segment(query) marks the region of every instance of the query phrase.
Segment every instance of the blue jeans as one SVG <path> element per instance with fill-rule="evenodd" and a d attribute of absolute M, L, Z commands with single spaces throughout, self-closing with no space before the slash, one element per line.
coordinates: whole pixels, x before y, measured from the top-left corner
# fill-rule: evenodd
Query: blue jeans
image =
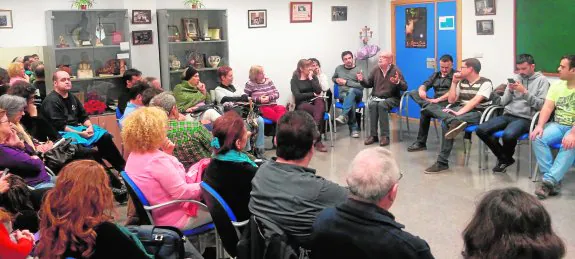
<path fill-rule="evenodd" d="M 256 148 L 263 149 L 265 148 L 265 125 L 263 117 L 259 116 L 258 117 L 257 121 L 258 125 L 258 137 L 257 135 L 255 146 L 256 144 Z"/>
<path fill-rule="evenodd" d="M 52 188 L 56 185 L 55 184 L 57 177 L 55 176 L 50 176 L 50 180 L 45 182 L 40 183 L 32 187 L 35 189 Z"/>
<path fill-rule="evenodd" d="M 350 88 L 346 93 L 340 93 L 345 96 L 343 102 L 342 114 L 348 116 L 348 124 L 353 132 L 359 130 L 355 114 L 356 106 L 361 100 L 364 92 L 359 89 L 354 88 Z"/>
<path fill-rule="evenodd" d="M 548 146 L 550 145 L 560 143 L 566 134 L 570 134 L 572 126 L 563 125 L 555 122 L 551 122 L 546 124 L 542 137 L 536 138 L 533 142 L 533 150 L 538 164 L 543 175 L 543 180 L 558 184 L 575 161 L 575 149 L 566 150 L 562 147 L 553 161 L 552 149 Z"/>
<path fill-rule="evenodd" d="M 476 131 L 477 136 L 486 144 L 498 159 L 500 162 L 509 162 L 513 157 L 517 143 L 519 137 L 529 132 L 530 120 L 505 114 L 507 115 L 504 115 L 493 118 L 484 123 L 479 125 Z M 502 146 L 499 142 L 499 139 L 493 136 L 494 133 L 501 130 L 505 131 L 501 139 L 503 144 Z"/>

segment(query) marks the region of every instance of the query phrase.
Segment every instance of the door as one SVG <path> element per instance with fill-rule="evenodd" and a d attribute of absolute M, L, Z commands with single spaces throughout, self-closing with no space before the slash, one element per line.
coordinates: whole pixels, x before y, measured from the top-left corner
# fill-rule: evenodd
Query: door
<path fill-rule="evenodd" d="M 451 54 L 456 65 L 457 61 L 457 39 L 455 22 L 456 12 L 456 0 L 448 1 L 402 4 L 394 4 L 394 17 L 395 35 L 394 46 L 396 61 L 397 65 L 403 73 L 408 85 L 408 91 L 416 89 L 434 72 L 439 70 L 439 58 L 444 54 Z M 420 112 L 419 106 L 409 98 L 409 112 L 408 116 L 414 118 L 419 118 Z M 431 89 L 429 95 L 433 94 Z"/>

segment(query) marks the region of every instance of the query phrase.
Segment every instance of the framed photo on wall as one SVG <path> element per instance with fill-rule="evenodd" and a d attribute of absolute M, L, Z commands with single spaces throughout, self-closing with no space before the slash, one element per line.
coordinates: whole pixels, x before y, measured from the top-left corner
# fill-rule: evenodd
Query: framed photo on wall
<path fill-rule="evenodd" d="M 0 29 L 8 29 L 13 28 L 13 26 L 12 11 L 10 10 L 0 9 Z"/>
<path fill-rule="evenodd" d="M 475 0 L 475 10 L 476 16 L 489 15 L 495 15 L 496 13 L 496 3 L 495 5 L 496 0 Z"/>
<path fill-rule="evenodd" d="M 290 2 L 290 23 L 305 23 L 312 22 L 312 9 L 313 5 L 312 2 Z"/>
<path fill-rule="evenodd" d="M 140 31 L 133 31 L 132 34 L 132 41 L 133 45 L 146 45 L 153 44 L 153 37 L 152 30 L 142 30 Z"/>
<path fill-rule="evenodd" d="M 189 39 L 194 40 L 198 39 L 199 35 L 199 25 L 198 18 L 182 18 L 183 31 L 184 35 L 184 39 L 189 41 Z"/>
<path fill-rule="evenodd" d="M 347 21 L 347 11 L 348 7 L 346 6 L 332 6 L 331 9 L 331 13 L 332 21 Z"/>
<path fill-rule="evenodd" d="M 477 31 L 477 35 L 494 35 L 494 25 L 493 20 L 478 20 L 476 21 Z"/>
<path fill-rule="evenodd" d="M 267 10 L 248 10 L 248 28 L 266 28 L 267 26 Z"/>
<path fill-rule="evenodd" d="M 152 20 L 152 17 L 151 10 L 132 10 L 132 24 L 151 24 Z"/>

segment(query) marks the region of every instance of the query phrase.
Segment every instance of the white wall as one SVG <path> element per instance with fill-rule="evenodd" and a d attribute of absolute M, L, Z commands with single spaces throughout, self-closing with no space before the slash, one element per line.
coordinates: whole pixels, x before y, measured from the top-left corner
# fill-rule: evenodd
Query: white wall
<path fill-rule="evenodd" d="M 282 102 L 288 99 L 289 81 L 299 59 L 304 58 L 315 57 L 319 59 L 325 72 L 331 76 L 336 66 L 341 63 L 340 53 L 345 50 L 355 51 L 360 47 L 359 32 L 360 28 L 366 25 L 372 28 L 374 35 L 373 43 L 379 42 L 378 26 L 379 6 L 377 0 L 313 0 L 313 23 L 293 24 L 289 22 L 289 0 L 249 0 L 245 1 L 231 0 L 204 0 L 206 8 L 228 8 L 228 15 L 231 65 L 235 72 L 235 84 L 242 87 L 247 80 L 249 67 L 255 64 L 264 66 L 267 74 L 276 84 L 280 90 Z M 71 9 L 69 0 L 34 0 L 22 1 L 0 0 L 3 9 L 13 9 L 14 29 L 0 30 L 0 47 L 39 46 L 46 46 L 45 10 Z M 131 9 L 152 9 L 153 21 L 151 25 L 130 25 L 130 30 L 141 30 L 152 29 L 157 36 L 157 30 L 155 10 L 167 8 L 186 8 L 180 0 L 97 0 L 93 9 L 129 9 L 131 15 Z M 158 42 L 156 37 L 153 45 L 132 46 L 132 64 L 147 75 L 160 76 Z M 268 9 L 268 27 L 261 29 L 247 29 L 247 13 L 248 9 Z M 337 5 L 348 6 L 348 22 L 331 22 L 331 6 Z"/>

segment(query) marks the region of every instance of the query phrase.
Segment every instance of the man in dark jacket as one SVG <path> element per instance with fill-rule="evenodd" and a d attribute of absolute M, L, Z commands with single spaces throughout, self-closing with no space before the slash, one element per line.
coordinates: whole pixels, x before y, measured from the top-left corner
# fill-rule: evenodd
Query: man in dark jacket
<path fill-rule="evenodd" d="M 310 243 L 312 259 L 319 259 L 356 258 L 369 259 L 384 258 L 388 259 L 433 258 L 428 244 L 422 239 L 402 230 L 404 226 L 396 221 L 393 215 L 389 211 L 396 198 L 398 187 L 398 183 L 402 175 L 390 151 L 380 147 L 376 147 L 363 150 L 353 160 L 346 180 L 351 194 L 345 203 L 324 210 L 318 215 L 314 224 Z"/>
<path fill-rule="evenodd" d="M 364 145 L 370 145 L 379 141 L 380 146 L 385 146 L 389 145 L 390 128 L 388 115 L 390 110 L 400 105 L 401 95 L 401 91 L 407 91 L 407 84 L 399 68 L 393 64 L 393 54 L 389 52 L 381 52 L 379 57 L 378 66 L 372 70 L 366 82 L 362 73 L 358 74 L 358 79 L 363 87 L 368 88 L 373 88 L 368 104 L 370 124 L 370 136 L 365 141 Z M 381 130 L 381 134 L 378 138 L 378 120 Z"/>

